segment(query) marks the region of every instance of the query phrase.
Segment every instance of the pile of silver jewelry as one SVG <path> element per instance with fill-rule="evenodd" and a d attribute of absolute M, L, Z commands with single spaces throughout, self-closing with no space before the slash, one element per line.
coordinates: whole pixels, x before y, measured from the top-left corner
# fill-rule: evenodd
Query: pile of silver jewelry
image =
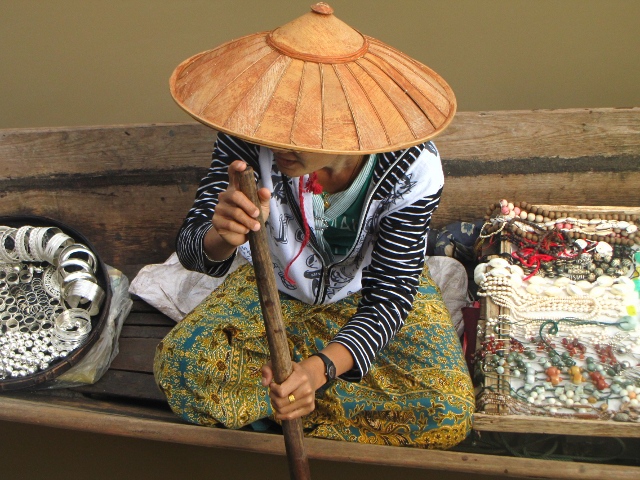
<path fill-rule="evenodd" d="M 26 225 L 18 228 L 0 225 L 0 380 L 28 376 L 48 368 L 54 363 L 82 345 L 91 331 L 91 317 L 99 313 L 106 294 L 95 277 L 98 266 L 97 258 L 87 246 L 79 243 L 56 227 L 36 227 Z"/>

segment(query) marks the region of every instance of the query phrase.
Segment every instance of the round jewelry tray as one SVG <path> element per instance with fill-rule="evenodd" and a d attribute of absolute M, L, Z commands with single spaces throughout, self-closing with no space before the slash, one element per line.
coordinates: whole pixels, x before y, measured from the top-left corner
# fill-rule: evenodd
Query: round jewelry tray
<path fill-rule="evenodd" d="M 0 216 L 0 225 L 17 228 L 28 225 L 35 227 L 56 227 L 69 236 L 77 243 L 85 245 L 96 257 L 96 264 L 95 279 L 104 292 L 104 299 L 98 313 L 90 317 L 91 325 L 91 330 L 80 346 L 68 352 L 66 356 L 53 360 L 50 365 L 46 368 L 24 376 L 0 379 L 0 392 L 5 391 L 21 389 L 38 386 L 57 377 L 78 363 L 88 352 L 100 336 L 108 318 L 112 294 L 108 274 L 105 266 L 92 244 L 77 230 L 56 220 L 40 216 L 26 215 Z"/>

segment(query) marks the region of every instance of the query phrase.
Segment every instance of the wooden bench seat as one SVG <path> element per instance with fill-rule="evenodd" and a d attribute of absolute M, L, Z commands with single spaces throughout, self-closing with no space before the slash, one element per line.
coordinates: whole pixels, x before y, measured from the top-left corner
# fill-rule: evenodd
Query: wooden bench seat
<path fill-rule="evenodd" d="M 105 262 L 133 278 L 144 264 L 163 262 L 173 250 L 175 233 L 192 201 L 197 184 L 208 165 L 215 132 L 197 124 L 176 124 L 42 129 L 0 130 L 0 205 L 0 215 L 31 214 L 47 216 L 65 222 L 89 238 Z M 510 112 L 460 113 L 437 143 L 443 157 L 447 181 L 442 203 L 432 224 L 437 228 L 454 221 L 479 219 L 488 205 L 504 197 L 548 204 L 617 205 L 640 206 L 640 108 Z M 640 477 L 639 424 L 488 415 L 480 413 L 475 416 L 474 437 L 456 449 L 446 452 L 363 445 L 307 438 L 308 457 L 315 459 L 477 474 L 529 478 L 634 479 Z M 280 434 L 207 428 L 184 423 L 171 412 L 153 379 L 152 362 L 155 347 L 175 323 L 140 300 L 136 300 L 120 334 L 119 353 L 108 372 L 94 385 L 65 389 L 5 392 L 0 394 L 0 420 L 143 439 L 284 456 L 284 445 Z M 477 441 L 493 433 L 622 437 L 636 450 L 631 455 L 605 463 L 568 462 L 516 457 L 481 447 Z"/>

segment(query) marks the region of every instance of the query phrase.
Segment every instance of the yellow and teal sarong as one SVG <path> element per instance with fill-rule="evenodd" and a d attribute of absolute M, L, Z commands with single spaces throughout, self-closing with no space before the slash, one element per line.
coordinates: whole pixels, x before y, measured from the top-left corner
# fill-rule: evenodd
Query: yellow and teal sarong
<path fill-rule="evenodd" d="M 315 411 L 303 418 L 305 435 L 364 443 L 446 449 L 461 442 L 471 429 L 474 406 L 473 388 L 459 341 L 439 291 L 425 267 L 413 308 L 400 332 L 379 354 L 370 370 L 359 383 L 347 382 L 339 379 L 317 397 Z M 261 386 L 261 368 L 268 360 L 268 347 L 252 266 L 246 265 L 229 275 L 223 284 L 176 326 L 158 346 L 154 364 L 155 378 L 174 412 L 191 423 L 232 428 L 239 428 L 272 416 L 273 412 L 266 387 Z M 324 347 L 355 312 L 360 296 L 355 294 L 334 304 L 310 306 L 281 293 L 282 311 L 293 361 L 300 361 Z"/>

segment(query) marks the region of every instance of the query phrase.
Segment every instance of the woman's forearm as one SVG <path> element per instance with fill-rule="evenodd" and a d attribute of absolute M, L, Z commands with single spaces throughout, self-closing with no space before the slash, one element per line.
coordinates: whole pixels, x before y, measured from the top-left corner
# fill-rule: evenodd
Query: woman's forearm
<path fill-rule="evenodd" d="M 225 241 L 217 232 L 215 228 L 211 228 L 204 237 L 203 242 L 203 251 L 207 259 L 217 262 L 223 261 L 229 258 L 235 252 L 236 247 Z"/>

